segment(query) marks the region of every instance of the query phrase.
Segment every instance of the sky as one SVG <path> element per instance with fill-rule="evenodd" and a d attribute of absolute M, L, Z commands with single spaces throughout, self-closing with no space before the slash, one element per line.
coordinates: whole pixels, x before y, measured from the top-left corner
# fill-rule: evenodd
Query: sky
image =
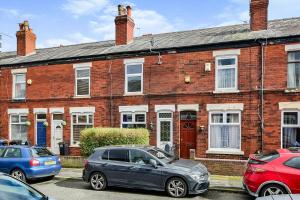
<path fill-rule="evenodd" d="M 131 5 L 133 8 L 133 17 L 135 21 L 135 36 L 146 34 L 151 34 L 196 29 L 217 26 L 221 26 L 244 23 L 249 21 L 249 0 L 122 0 L 17 0 L 0 0 L 0 34 L 2 34 L 2 46 L 1 51 L 14 51 L 16 48 L 16 39 L 15 34 L 18 29 L 18 23 L 28 19 L 30 25 L 37 37 L 37 48 L 44 48 L 62 45 L 66 45 L 114 39 L 114 19 L 117 13 L 117 4 Z M 300 9 L 299 4 L 300 0 L 270 0 L 269 13 L 269 19 L 276 19 L 294 17 L 300 17 Z"/>

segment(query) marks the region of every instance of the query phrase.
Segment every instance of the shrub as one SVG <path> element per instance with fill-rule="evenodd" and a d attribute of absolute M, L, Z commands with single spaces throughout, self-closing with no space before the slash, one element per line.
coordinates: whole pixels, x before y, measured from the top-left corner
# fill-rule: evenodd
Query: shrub
<path fill-rule="evenodd" d="M 81 153 L 85 156 L 89 156 L 93 151 L 95 148 L 104 146 L 115 145 L 126 145 L 131 144 L 144 145 L 148 145 L 149 143 L 149 133 L 147 129 L 132 129 L 110 128 L 89 128 L 91 129 L 86 129 L 82 131 L 81 130 L 80 141 Z"/>

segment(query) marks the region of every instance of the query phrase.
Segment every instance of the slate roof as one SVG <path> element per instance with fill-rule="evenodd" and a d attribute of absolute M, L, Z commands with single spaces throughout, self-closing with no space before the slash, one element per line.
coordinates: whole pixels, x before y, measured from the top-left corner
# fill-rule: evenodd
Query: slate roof
<path fill-rule="evenodd" d="M 66 59 L 84 57 L 105 55 L 112 54 L 136 52 L 149 50 L 151 45 L 150 42 L 153 37 L 155 42 L 153 50 L 196 46 L 218 44 L 251 40 L 267 38 L 277 38 L 295 36 L 300 36 L 300 17 L 298 18 L 294 18 L 275 20 L 269 21 L 269 25 L 268 30 L 258 31 L 250 31 L 250 27 L 249 24 L 244 24 L 227 26 L 185 31 L 158 34 L 136 37 L 131 44 L 116 46 L 114 44 L 114 40 L 65 46 L 41 49 L 37 49 L 36 54 L 25 56 L 16 56 L 16 52 L 6 52 L 0 53 L 0 66 L 3 65 L 26 64 L 27 63 L 48 61 L 60 59 Z"/>

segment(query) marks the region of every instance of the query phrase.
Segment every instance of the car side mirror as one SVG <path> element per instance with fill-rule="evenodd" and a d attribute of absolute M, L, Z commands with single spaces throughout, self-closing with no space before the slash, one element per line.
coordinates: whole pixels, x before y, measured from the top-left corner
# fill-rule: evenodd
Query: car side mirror
<path fill-rule="evenodd" d="M 151 160 L 149 161 L 151 165 L 155 168 L 157 168 L 158 167 L 157 162 L 157 161 L 153 159 L 149 159 Z"/>

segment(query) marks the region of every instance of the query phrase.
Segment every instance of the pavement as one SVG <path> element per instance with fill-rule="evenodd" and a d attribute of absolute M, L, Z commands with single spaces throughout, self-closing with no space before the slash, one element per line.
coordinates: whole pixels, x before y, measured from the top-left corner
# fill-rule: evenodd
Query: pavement
<path fill-rule="evenodd" d="M 227 176 L 215 175 L 211 175 L 210 178 L 210 190 L 222 191 L 226 192 L 226 191 L 230 192 L 241 193 L 245 193 L 245 191 L 243 188 L 242 181 L 242 177 L 240 176 Z M 63 168 L 60 173 L 57 177 L 59 179 L 82 179 L 82 169 L 74 168 Z"/>

